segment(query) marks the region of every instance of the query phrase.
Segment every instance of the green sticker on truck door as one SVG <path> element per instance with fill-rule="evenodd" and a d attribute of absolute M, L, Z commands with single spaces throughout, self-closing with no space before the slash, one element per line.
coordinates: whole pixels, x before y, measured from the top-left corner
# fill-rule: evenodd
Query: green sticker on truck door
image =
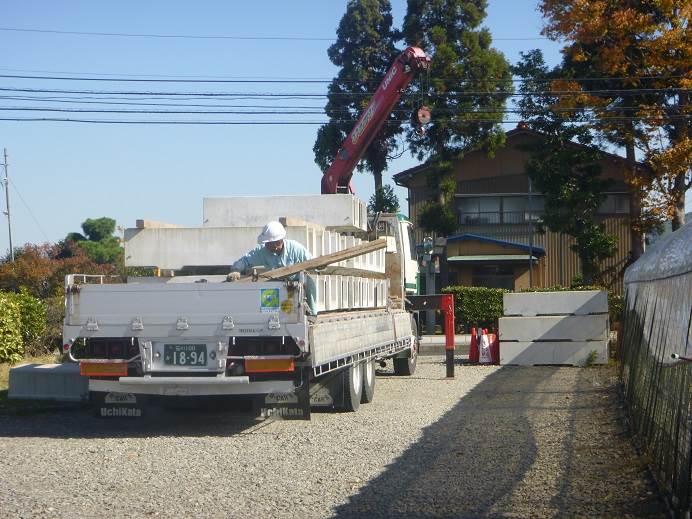
<path fill-rule="evenodd" d="M 260 309 L 262 313 L 268 313 L 279 312 L 279 288 L 272 288 L 270 289 L 260 289 Z"/>

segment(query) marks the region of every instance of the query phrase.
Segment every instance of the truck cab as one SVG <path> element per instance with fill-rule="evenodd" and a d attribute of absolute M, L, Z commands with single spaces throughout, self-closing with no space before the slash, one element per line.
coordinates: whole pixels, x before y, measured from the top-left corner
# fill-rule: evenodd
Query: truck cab
<path fill-rule="evenodd" d="M 406 295 L 418 293 L 418 263 L 416 255 L 412 223 L 405 215 L 398 213 L 379 213 L 371 217 L 371 226 L 376 238 L 385 238 L 387 242 L 385 265 L 387 276 L 390 282 L 390 296 L 403 300 Z"/>

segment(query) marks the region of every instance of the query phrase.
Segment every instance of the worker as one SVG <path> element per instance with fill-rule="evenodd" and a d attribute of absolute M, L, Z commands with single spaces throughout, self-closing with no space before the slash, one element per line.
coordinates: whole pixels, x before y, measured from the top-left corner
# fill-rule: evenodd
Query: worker
<path fill-rule="evenodd" d="M 279 221 L 270 221 L 263 228 L 257 239 L 258 245 L 231 265 L 231 271 L 227 276 L 227 281 L 237 281 L 242 274 L 250 274 L 254 267 L 264 267 L 269 270 L 288 266 L 312 259 L 310 252 L 301 244 L 297 241 L 285 238 L 286 230 Z M 308 277 L 307 284 L 307 294 L 309 307 L 312 314 L 316 314 L 314 282 Z M 297 280 L 299 275 L 297 273 L 288 277 L 288 279 Z"/>

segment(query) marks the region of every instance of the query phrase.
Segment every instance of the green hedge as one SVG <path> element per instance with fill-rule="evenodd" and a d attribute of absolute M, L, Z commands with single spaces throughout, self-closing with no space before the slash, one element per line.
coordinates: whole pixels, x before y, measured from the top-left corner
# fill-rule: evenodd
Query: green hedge
<path fill-rule="evenodd" d="M 46 330 L 46 306 L 44 302 L 30 295 L 26 290 L 22 289 L 20 293 L 0 292 L 0 362 L 15 362 L 19 360 L 25 355 L 36 355 L 44 352 L 43 344 Z M 18 333 L 19 339 L 15 338 Z"/>
<path fill-rule="evenodd" d="M 455 307 L 455 321 L 457 328 L 461 327 L 467 333 L 471 327 L 478 327 L 497 328 L 497 319 L 503 315 L 503 295 L 508 290 L 482 287 L 452 286 L 442 289 L 442 293 L 450 293 L 454 295 Z"/>
<path fill-rule="evenodd" d="M 20 306 L 13 294 L 5 293 L 0 292 L 0 362 L 8 362 L 12 363 L 17 362 L 23 358 L 23 345 L 21 331 L 21 319 Z"/>

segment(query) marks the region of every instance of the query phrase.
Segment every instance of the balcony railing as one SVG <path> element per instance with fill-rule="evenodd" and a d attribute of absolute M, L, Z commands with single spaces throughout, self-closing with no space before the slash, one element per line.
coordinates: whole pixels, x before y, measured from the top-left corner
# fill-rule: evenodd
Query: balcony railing
<path fill-rule="evenodd" d="M 538 222 L 542 215 L 542 211 L 514 211 L 500 212 L 497 211 L 493 212 L 459 212 L 459 221 L 460 225 L 488 225 L 511 224 L 526 224 L 531 221 Z"/>

